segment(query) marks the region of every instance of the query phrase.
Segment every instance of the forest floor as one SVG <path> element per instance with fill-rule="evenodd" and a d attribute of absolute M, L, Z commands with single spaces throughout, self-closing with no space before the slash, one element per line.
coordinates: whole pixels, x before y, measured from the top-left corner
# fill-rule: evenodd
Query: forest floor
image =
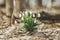
<path fill-rule="evenodd" d="M 20 23 L 20 24 L 14 24 L 14 25 L 7 27 L 6 26 L 0 26 L 0 40 L 60 40 L 60 22 L 57 22 L 55 23 L 54 21 L 43 20 L 39 21 L 39 25 L 36 26 L 37 29 L 34 32 L 33 31 L 31 35 L 29 34 L 29 32 L 25 32 L 25 31 L 23 31 L 23 29 L 20 28 L 23 26 L 23 23 Z M 53 9 L 53 10 L 50 9 L 49 10 L 46 9 L 46 10 L 43 9 L 41 11 L 43 10 L 47 12 L 49 11 L 49 12 L 51 11 L 53 14 L 56 10 Z M 3 12 L 6 13 L 6 12 L 4 8 L 3 9 L 0 9 L 0 10 L 2 10 Z M 58 11 L 58 13 L 60 13 L 60 10 Z M 53 10 L 54 10 L 54 11 Z M 56 12 L 57 13 L 57 12 Z"/>
<path fill-rule="evenodd" d="M 32 35 L 31 33 L 30 35 L 28 31 L 27 33 L 23 31 L 24 30 L 20 28 L 23 26 L 23 23 L 17 24 L 10 26 L 7 28 L 3 27 L 5 26 L 0 26 L 0 40 L 60 40 L 60 29 L 60 23 L 58 23 L 54 24 L 56 23 L 51 24 L 45 23 L 48 21 L 43 21 L 39 22 L 40 24 L 35 27 L 37 28 L 33 33 L 32 31 Z M 57 24 L 58 24 L 59 24 L 58 26 Z"/>

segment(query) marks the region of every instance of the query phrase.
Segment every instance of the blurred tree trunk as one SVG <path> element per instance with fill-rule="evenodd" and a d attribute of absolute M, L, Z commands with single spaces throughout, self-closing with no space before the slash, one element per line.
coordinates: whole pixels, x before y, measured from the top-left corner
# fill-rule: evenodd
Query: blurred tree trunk
<path fill-rule="evenodd" d="M 13 0 L 6 0 L 6 16 L 11 16 L 13 11 Z"/>
<path fill-rule="evenodd" d="M 14 24 L 15 20 L 15 16 L 17 19 L 19 17 L 20 9 L 20 0 L 15 0 L 15 3 L 12 16 L 11 23 L 12 24 Z"/>
<path fill-rule="evenodd" d="M 42 0 L 38 0 L 38 4 L 40 8 L 42 5 Z"/>
<path fill-rule="evenodd" d="M 13 11 L 13 0 L 6 0 L 6 19 L 4 20 L 8 20 L 6 22 L 6 26 L 7 24 L 10 25 L 11 23 L 11 18 Z"/>
<path fill-rule="evenodd" d="M 13 15 L 18 18 L 18 16 L 20 12 L 20 0 L 15 0 L 15 5 L 13 11 Z"/>
<path fill-rule="evenodd" d="M 24 8 L 24 2 L 26 1 L 22 0 L 15 0 L 15 4 L 14 8 L 13 15 L 18 18 L 18 16 L 21 10 L 22 12 Z"/>
<path fill-rule="evenodd" d="M 19 15 L 20 11 L 25 11 L 26 7 L 26 3 L 24 2 L 27 0 L 15 0 L 14 11 L 13 12 L 12 19 L 11 23 L 14 24 L 15 18 L 19 18 Z"/>

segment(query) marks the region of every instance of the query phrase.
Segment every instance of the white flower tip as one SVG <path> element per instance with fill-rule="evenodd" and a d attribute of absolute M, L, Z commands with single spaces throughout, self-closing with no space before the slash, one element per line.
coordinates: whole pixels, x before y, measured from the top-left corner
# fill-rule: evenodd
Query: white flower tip
<path fill-rule="evenodd" d="M 17 21 L 15 21 L 15 24 L 17 24 Z"/>
<path fill-rule="evenodd" d="M 21 19 L 22 20 L 24 20 L 23 16 Z"/>
<path fill-rule="evenodd" d="M 19 17 L 21 17 L 21 14 L 19 14 Z"/>
<path fill-rule="evenodd" d="M 39 15 L 38 13 L 38 17 L 41 17 L 40 13 Z"/>
<path fill-rule="evenodd" d="M 28 14 L 28 11 L 25 11 L 25 14 Z"/>
<path fill-rule="evenodd" d="M 30 13 L 31 14 L 32 14 L 31 10 Z"/>

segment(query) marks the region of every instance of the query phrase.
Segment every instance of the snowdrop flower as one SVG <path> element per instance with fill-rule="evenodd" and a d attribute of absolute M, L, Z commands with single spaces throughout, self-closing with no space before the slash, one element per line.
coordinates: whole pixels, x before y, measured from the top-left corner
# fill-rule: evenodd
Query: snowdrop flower
<path fill-rule="evenodd" d="M 23 18 L 25 14 L 24 15 L 24 11 L 22 14 Z"/>
<path fill-rule="evenodd" d="M 32 14 L 31 10 L 30 13 L 29 11 L 30 15 Z"/>
<path fill-rule="evenodd" d="M 35 14 L 33 14 L 33 17 L 35 17 Z"/>
<path fill-rule="evenodd" d="M 15 19 L 15 24 L 17 24 L 17 21 Z"/>
<path fill-rule="evenodd" d="M 41 16 L 38 12 L 37 16 L 38 15 L 37 17 L 41 17 Z"/>
<path fill-rule="evenodd" d="M 19 17 L 22 17 L 21 13 L 20 12 Z"/>
<path fill-rule="evenodd" d="M 25 15 L 28 15 L 28 11 L 25 11 Z"/>
<path fill-rule="evenodd" d="M 21 20 L 24 20 L 24 17 L 22 17 Z"/>
<path fill-rule="evenodd" d="M 23 17 L 25 15 L 23 12 Z"/>

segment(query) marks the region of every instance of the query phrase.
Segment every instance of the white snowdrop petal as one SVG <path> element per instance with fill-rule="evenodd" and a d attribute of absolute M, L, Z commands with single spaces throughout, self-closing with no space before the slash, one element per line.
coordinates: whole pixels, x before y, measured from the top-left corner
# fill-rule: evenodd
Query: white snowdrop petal
<path fill-rule="evenodd" d="M 22 16 L 24 16 L 24 13 L 22 13 Z"/>
<path fill-rule="evenodd" d="M 35 14 L 33 14 L 33 17 L 35 17 Z"/>
<path fill-rule="evenodd" d="M 42 16 L 39 14 L 38 14 L 37 13 L 38 17 Z"/>
<path fill-rule="evenodd" d="M 28 15 L 28 11 L 27 12 L 26 10 L 25 15 Z"/>
<path fill-rule="evenodd" d="M 19 17 L 22 17 L 21 13 L 20 15 L 19 13 Z"/>
<path fill-rule="evenodd" d="M 17 21 L 15 19 L 15 24 L 17 24 Z"/>
<path fill-rule="evenodd" d="M 21 20 L 24 20 L 24 17 L 22 17 Z"/>
<path fill-rule="evenodd" d="M 27 10 L 26 12 L 25 10 L 25 14 L 28 14 Z"/>
<path fill-rule="evenodd" d="M 32 14 L 31 10 L 30 13 L 31 14 Z"/>

